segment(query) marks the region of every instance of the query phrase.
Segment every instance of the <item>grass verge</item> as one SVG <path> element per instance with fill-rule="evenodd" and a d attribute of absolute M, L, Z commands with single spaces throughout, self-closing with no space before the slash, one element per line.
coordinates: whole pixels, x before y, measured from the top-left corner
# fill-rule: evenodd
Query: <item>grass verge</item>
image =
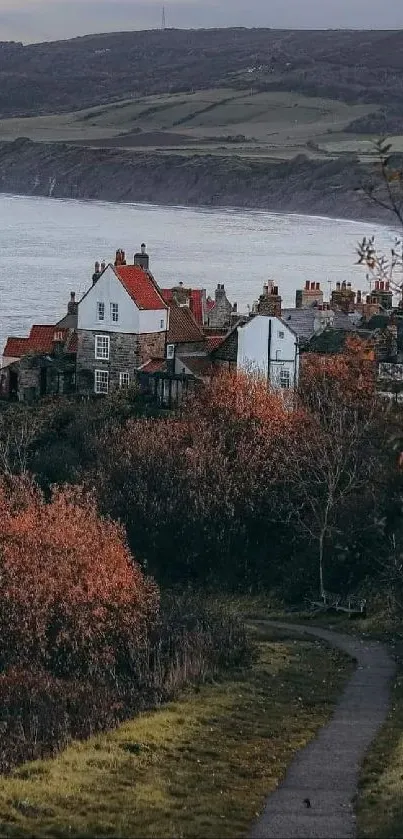
<path fill-rule="evenodd" d="M 327 721 L 353 664 L 345 656 L 314 641 L 291 640 L 258 624 L 254 630 L 257 640 L 258 655 L 252 669 L 235 674 L 221 682 L 202 686 L 157 712 L 144 714 L 110 733 L 95 737 L 85 743 L 74 743 L 55 759 L 26 764 L 0 780 L 0 835 L 10 837 L 46 836 L 59 837 L 91 836 L 152 837 L 236 837 L 244 835 L 261 810 L 267 794 L 276 787 L 294 753 L 312 739 L 318 728 Z"/>

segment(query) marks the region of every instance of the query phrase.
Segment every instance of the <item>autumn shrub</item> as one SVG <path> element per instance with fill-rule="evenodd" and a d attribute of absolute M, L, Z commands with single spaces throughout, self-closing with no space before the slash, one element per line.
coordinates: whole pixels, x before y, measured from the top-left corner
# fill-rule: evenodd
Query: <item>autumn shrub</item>
<path fill-rule="evenodd" d="M 119 682 L 91 677 L 58 678 L 48 671 L 36 669 L 32 666 L 11 667 L 0 675 L 0 772 L 6 772 L 20 763 L 56 754 L 73 739 L 85 739 L 97 732 L 107 730 L 143 710 L 154 708 L 177 695 L 184 686 L 222 677 L 225 671 L 247 667 L 253 659 L 254 649 L 242 623 L 219 605 L 214 605 L 196 595 L 165 595 L 155 623 L 147 638 L 137 650 L 137 665 L 130 678 Z"/>
<path fill-rule="evenodd" d="M 248 665 L 252 651 L 244 630 L 236 620 L 194 597 L 165 597 L 161 605 L 158 586 L 144 574 L 130 555 L 121 526 L 98 515 L 93 499 L 81 489 L 57 488 L 48 502 L 36 486 L 25 478 L 0 482 L 0 731 L 0 771 L 5 771 L 23 761 L 53 754 L 73 738 L 80 739 L 113 726 L 142 709 L 153 707 L 176 694 L 182 686 L 215 677 L 228 668 Z"/>
<path fill-rule="evenodd" d="M 18 481 L 10 488 L 0 483 L 0 661 L 3 668 L 33 666 L 60 676 L 119 678 L 136 665 L 136 650 L 143 645 L 158 614 L 159 592 L 154 582 L 145 577 L 130 555 L 122 528 L 111 520 L 99 518 L 93 500 L 79 489 L 56 489 L 48 504 L 34 484 Z"/>

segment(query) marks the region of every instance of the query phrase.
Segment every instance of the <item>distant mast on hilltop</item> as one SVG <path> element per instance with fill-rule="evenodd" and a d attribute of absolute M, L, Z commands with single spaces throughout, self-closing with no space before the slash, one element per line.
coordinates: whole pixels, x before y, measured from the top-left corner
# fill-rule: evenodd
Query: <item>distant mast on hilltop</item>
<path fill-rule="evenodd" d="M 161 27 L 162 31 L 165 31 L 166 27 L 166 17 L 165 6 L 163 6 L 162 9 L 162 16 Z"/>

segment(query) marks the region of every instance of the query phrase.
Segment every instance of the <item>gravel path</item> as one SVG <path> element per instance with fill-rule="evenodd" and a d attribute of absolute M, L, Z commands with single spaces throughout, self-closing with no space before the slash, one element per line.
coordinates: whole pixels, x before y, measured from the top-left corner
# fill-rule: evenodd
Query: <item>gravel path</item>
<path fill-rule="evenodd" d="M 348 839 L 356 835 L 353 801 L 356 794 L 361 763 L 368 748 L 387 716 L 390 699 L 390 685 L 395 669 L 394 661 L 384 645 L 320 628 L 271 623 L 280 629 L 315 636 L 344 651 L 357 660 L 357 669 L 349 681 L 332 719 L 320 732 L 313 742 L 299 753 L 289 769 L 282 785 L 270 796 L 264 813 L 252 831 L 250 839 Z M 309 808 L 305 802 L 306 798 L 312 803 Z"/>

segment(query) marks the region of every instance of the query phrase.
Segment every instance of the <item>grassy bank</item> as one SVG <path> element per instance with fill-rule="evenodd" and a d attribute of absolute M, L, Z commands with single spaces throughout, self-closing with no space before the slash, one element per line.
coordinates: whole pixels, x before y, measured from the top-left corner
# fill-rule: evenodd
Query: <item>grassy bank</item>
<path fill-rule="evenodd" d="M 295 752 L 307 743 L 329 716 L 352 665 L 349 660 L 315 642 L 286 639 L 261 627 L 258 636 L 258 656 L 252 668 L 236 674 L 222 682 L 203 686 L 157 712 L 144 714 L 113 732 L 93 738 L 86 743 L 73 744 L 55 759 L 25 764 L 0 782 L 0 836 L 59 836 L 188 837 L 243 836 L 261 810 L 268 793 L 275 788 Z"/>

